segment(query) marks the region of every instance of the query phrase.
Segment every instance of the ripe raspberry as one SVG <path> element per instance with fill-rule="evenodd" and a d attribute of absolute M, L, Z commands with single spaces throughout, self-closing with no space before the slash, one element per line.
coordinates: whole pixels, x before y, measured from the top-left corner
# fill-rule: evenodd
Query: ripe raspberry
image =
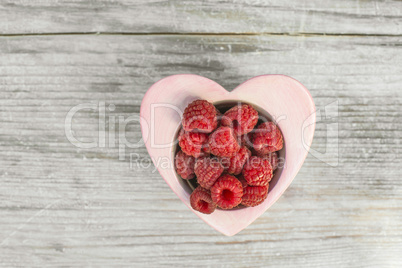
<path fill-rule="evenodd" d="M 221 157 L 231 157 L 235 155 L 239 151 L 240 147 L 235 137 L 232 129 L 228 127 L 220 127 L 213 132 L 213 133 L 209 135 L 208 144 L 210 152 L 215 155 Z"/>
<path fill-rule="evenodd" d="M 191 156 L 187 155 L 181 151 L 179 151 L 176 155 L 175 160 L 175 164 L 177 173 L 184 179 L 192 179 L 194 176 L 194 170 L 195 158 Z"/>
<path fill-rule="evenodd" d="M 241 147 L 239 151 L 238 151 L 236 155 L 230 158 L 222 158 L 222 163 L 227 171 L 228 173 L 236 175 L 240 174 L 242 170 L 244 165 L 251 155 L 251 154 L 250 150 L 245 147 Z"/>
<path fill-rule="evenodd" d="M 242 173 L 245 179 L 249 185 L 256 186 L 266 186 L 272 178 L 273 172 L 270 162 L 268 159 L 255 156 L 253 156 L 249 158 L 249 159 L 244 165 Z"/>
<path fill-rule="evenodd" d="M 268 154 L 264 156 L 263 157 L 263 158 L 267 158 L 269 160 L 272 167 L 272 170 L 276 170 L 278 167 L 279 161 L 277 152 L 273 152 Z"/>
<path fill-rule="evenodd" d="M 253 135 L 253 146 L 256 151 L 261 155 L 267 154 L 271 152 L 277 151 L 283 148 L 283 138 L 281 132 L 277 126 L 272 122 L 267 122 L 260 124 Z"/>
<path fill-rule="evenodd" d="M 253 207 L 258 205 L 262 203 L 266 198 L 268 194 L 268 190 L 269 186 L 265 186 L 250 186 L 244 189 L 243 191 L 243 195 L 241 204 L 247 206 Z"/>
<path fill-rule="evenodd" d="M 211 195 L 212 199 L 217 205 L 223 209 L 230 209 L 240 204 L 243 193 L 243 188 L 241 182 L 237 178 L 229 174 L 225 174 L 218 178 L 218 179 L 212 187 L 211 190 Z"/>
<path fill-rule="evenodd" d="M 179 141 L 179 145 L 184 153 L 193 157 L 197 158 L 204 155 L 202 151 L 203 146 L 207 143 L 208 139 L 208 134 L 195 132 L 187 132 L 182 129 L 180 132 L 178 139 Z"/>
<path fill-rule="evenodd" d="M 197 177 L 197 181 L 202 187 L 206 189 L 210 189 L 211 187 L 219 177 L 222 173 L 224 169 L 222 165 L 218 159 L 214 158 L 207 157 L 203 157 L 196 160 L 194 170 Z"/>
<path fill-rule="evenodd" d="M 187 131 L 191 131 L 196 130 L 199 132 L 209 133 L 213 131 L 217 126 L 217 110 L 212 103 L 205 100 L 195 100 L 188 105 L 185 109 L 183 115 L 182 122 L 183 128 Z"/>
<path fill-rule="evenodd" d="M 240 146 L 244 146 L 250 149 L 251 148 L 253 147 L 252 138 L 252 132 L 239 136 L 239 142 Z"/>
<path fill-rule="evenodd" d="M 258 119 L 258 112 L 251 106 L 247 104 L 238 105 L 233 107 L 226 112 L 223 117 L 221 123 L 224 126 L 229 126 L 233 128 L 235 135 L 242 135 L 250 132 L 254 127 L 257 123 Z"/>
<path fill-rule="evenodd" d="M 205 189 L 200 186 L 198 186 L 192 193 L 190 196 L 190 201 L 191 207 L 195 210 L 205 214 L 211 214 L 216 208 L 216 203 L 214 203 L 211 197 L 210 191 L 209 191 Z"/>

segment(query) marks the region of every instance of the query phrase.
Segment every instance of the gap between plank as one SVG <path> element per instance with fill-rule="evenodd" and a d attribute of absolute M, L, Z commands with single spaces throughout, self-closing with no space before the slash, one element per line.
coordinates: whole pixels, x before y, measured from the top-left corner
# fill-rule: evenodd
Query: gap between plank
<path fill-rule="evenodd" d="M 284 33 L 267 32 L 255 33 L 238 33 L 222 32 L 216 33 L 194 32 L 154 32 L 150 33 L 132 32 L 54 32 L 52 33 L 20 33 L 0 34 L 0 37 L 13 37 L 36 36 L 52 36 L 75 35 L 116 35 L 139 36 L 145 36 L 149 35 L 160 36 L 175 36 L 179 35 L 198 36 L 260 36 L 270 36 L 268 35 L 277 36 L 304 36 L 308 37 L 321 36 L 327 36 L 350 37 L 402 37 L 402 34 L 371 34 L 349 33 L 313 33 L 306 32 Z"/>

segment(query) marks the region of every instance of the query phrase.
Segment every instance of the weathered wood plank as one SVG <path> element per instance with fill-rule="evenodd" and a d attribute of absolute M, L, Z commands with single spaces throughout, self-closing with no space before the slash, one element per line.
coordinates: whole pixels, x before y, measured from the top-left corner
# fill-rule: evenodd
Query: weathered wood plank
<path fill-rule="evenodd" d="M 296 34 L 301 33 L 352 34 L 369 34 L 402 35 L 402 4 L 400 0 L 382 1 L 369 0 L 311 1 L 293 0 L 289 1 L 273 0 L 265 1 L 261 0 L 223 1 L 194 1 L 190 0 L 180 1 L 118 0 L 105 0 L 89 1 L 85 0 L 63 1 L 57 0 L 35 1 L 12 1 L 8 0 L 0 2 L 0 34 L 29 33 L 91 32 L 134 32 L 139 33 L 162 32 L 175 33 L 179 32 L 188 33 L 202 32 L 207 33 L 259 33 L 263 32 Z"/>
<path fill-rule="evenodd" d="M 398 267 L 402 262 L 402 187 L 400 166 L 402 161 L 401 131 L 402 69 L 401 40 L 397 37 L 364 37 L 214 36 L 51 36 L 0 38 L 0 259 L 3 266 L 104 266 L 119 265 L 142 266 L 230 266 L 325 267 Z M 252 225 L 234 237 L 224 237 L 202 222 L 180 202 L 154 169 L 145 148 L 126 149 L 126 160 L 120 161 L 118 147 L 83 149 L 74 147 L 64 135 L 64 120 L 69 110 L 79 104 L 104 102 L 115 105 L 115 111 L 107 111 L 106 117 L 138 114 L 141 100 L 148 87 L 157 80 L 168 75 L 189 72 L 209 77 L 230 90 L 246 79 L 262 73 L 283 73 L 296 78 L 309 88 L 319 110 L 338 100 L 338 117 L 318 123 L 313 148 L 321 152 L 339 147 L 338 166 L 333 167 L 310 155 L 291 187 L 275 205 Z M 75 115 L 73 125 L 76 137 L 88 141 L 97 140 L 99 113 L 85 109 Z M 127 138 L 134 142 L 140 140 L 140 128 L 136 122 L 127 127 Z M 140 164 L 130 163 L 129 153 L 139 154 Z M 326 123 L 337 123 L 339 132 L 331 131 Z M 339 140 L 333 139 L 338 132 Z"/>

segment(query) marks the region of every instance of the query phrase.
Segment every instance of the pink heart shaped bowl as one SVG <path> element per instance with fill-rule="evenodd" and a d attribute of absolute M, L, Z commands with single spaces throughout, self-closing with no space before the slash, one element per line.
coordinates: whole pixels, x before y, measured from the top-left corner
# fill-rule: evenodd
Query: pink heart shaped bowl
<path fill-rule="evenodd" d="M 142 135 L 150 156 L 153 162 L 166 182 L 181 200 L 199 217 L 218 231 L 229 236 L 233 235 L 244 229 L 274 204 L 289 186 L 301 167 L 307 155 L 312 142 L 315 128 L 315 106 L 309 91 L 299 82 L 292 78 L 282 75 L 262 75 L 249 79 L 230 92 L 212 80 L 197 75 L 187 74 L 180 74 L 167 77 L 160 80 L 151 86 L 143 98 L 140 110 Z M 210 215 L 199 213 L 191 208 L 189 198 L 192 190 L 177 174 L 174 167 L 174 155 L 176 148 L 177 133 L 181 125 L 181 117 L 186 106 L 195 99 L 204 99 L 215 104 L 242 102 L 253 105 L 260 113 L 275 121 L 283 133 L 284 147 L 279 153 L 279 157 L 284 158 L 284 165 L 276 170 L 271 182 L 267 199 L 260 205 L 253 207 L 247 207 L 231 210 L 224 210 L 218 209 Z"/>

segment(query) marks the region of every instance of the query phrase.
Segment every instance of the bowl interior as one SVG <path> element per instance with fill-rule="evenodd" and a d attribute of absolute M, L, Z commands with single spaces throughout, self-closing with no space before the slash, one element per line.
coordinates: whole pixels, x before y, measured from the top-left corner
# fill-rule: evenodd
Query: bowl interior
<path fill-rule="evenodd" d="M 256 126 L 264 122 L 270 121 L 276 123 L 275 119 L 266 111 L 260 107 L 246 102 L 241 102 L 233 100 L 229 100 L 227 101 L 221 101 L 213 103 L 218 110 L 223 114 L 228 110 L 234 106 L 241 104 L 248 104 L 252 106 L 259 114 L 259 118 L 258 122 Z M 278 167 L 274 172 L 273 176 L 269 185 L 268 196 L 270 191 L 272 191 L 280 178 L 280 177 L 285 165 L 286 143 L 284 136 L 283 139 L 283 148 L 278 152 L 278 158 L 279 162 Z M 192 192 L 198 185 L 196 178 L 189 180 L 185 180 L 180 177 L 177 172 L 175 172 L 176 178 L 179 183 L 184 190 L 190 195 Z M 180 123 L 177 128 L 173 143 L 172 151 L 172 155 L 171 159 L 174 161 L 176 153 L 180 150 L 178 143 L 178 137 L 181 127 Z M 244 206 L 239 206 L 230 210 L 241 209 L 247 208 Z M 173 162 L 173 166 L 175 166 Z"/>

